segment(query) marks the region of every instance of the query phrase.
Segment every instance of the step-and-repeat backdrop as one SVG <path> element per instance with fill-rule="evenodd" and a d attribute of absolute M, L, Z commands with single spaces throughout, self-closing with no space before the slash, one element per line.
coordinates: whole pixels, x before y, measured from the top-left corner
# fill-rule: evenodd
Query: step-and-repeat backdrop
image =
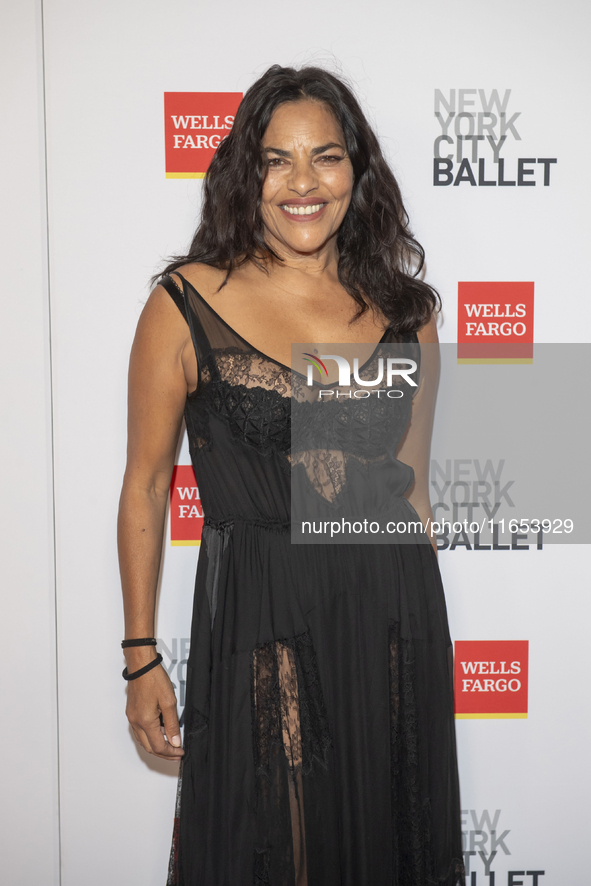
<path fill-rule="evenodd" d="M 494 5 L 434 0 L 280 4 L 193 0 L 24 0 L 3 9 L 2 48 L 4 139 L 0 177 L 12 207 L 3 206 L 3 398 L 12 411 L 1 447 L 7 509 L 2 531 L 6 588 L 3 789 L 0 870 L 11 885 L 160 886 L 165 882 L 177 774 L 174 767 L 140 752 L 126 724 L 115 520 L 125 457 L 126 372 L 130 345 L 151 277 L 166 256 L 185 250 L 198 217 L 204 173 L 250 83 L 271 64 L 321 63 L 352 81 L 398 176 L 417 237 L 426 249 L 428 278 L 443 296 L 440 336 L 465 364 L 475 360 L 474 343 L 509 344 L 516 385 L 542 343 L 590 342 L 588 248 L 590 191 L 585 161 L 590 132 L 587 106 L 589 9 L 579 0 L 502 0 Z M 434 456 L 431 468 L 432 497 L 438 516 L 456 522 L 439 537 L 440 554 L 456 656 L 456 706 L 468 886 L 560 886 L 587 882 L 586 824 L 589 801 L 589 546 L 547 543 L 518 525 L 507 543 L 493 528 L 499 507 L 508 518 L 569 518 L 569 513 L 523 514 L 511 511 L 514 476 L 504 450 L 467 447 Z M 179 444 L 164 551 L 158 622 L 159 647 L 183 708 L 192 592 L 203 513 L 184 438 Z M 560 475 L 569 447 L 545 458 L 539 484 Z M 489 536 L 470 528 L 478 517 L 490 522 Z M 568 379 L 581 387 L 580 410 L 588 408 L 582 379 Z"/>

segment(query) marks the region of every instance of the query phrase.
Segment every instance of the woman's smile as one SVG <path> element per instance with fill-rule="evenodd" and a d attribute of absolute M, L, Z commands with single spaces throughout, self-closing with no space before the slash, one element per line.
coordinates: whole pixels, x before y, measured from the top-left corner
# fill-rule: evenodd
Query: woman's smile
<path fill-rule="evenodd" d="M 309 200 L 294 201 L 287 201 L 281 204 L 280 208 L 288 214 L 293 220 L 298 222 L 307 221 L 311 221 L 319 218 L 322 212 L 328 204 L 327 202 L 317 201 L 312 202 L 313 198 Z"/>

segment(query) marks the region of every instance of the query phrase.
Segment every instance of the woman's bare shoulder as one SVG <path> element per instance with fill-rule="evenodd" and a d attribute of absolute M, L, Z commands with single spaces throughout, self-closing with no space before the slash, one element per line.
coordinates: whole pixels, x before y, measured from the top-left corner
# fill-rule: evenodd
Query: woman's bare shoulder
<path fill-rule="evenodd" d="M 199 293 L 203 297 L 208 300 L 214 296 L 226 279 L 226 271 L 214 267 L 203 263 L 188 263 L 178 268 L 178 272 L 172 272 L 171 275 L 175 281 L 180 283 L 179 275 L 189 282 Z"/>
<path fill-rule="evenodd" d="M 418 341 L 422 344 L 431 343 L 435 343 L 439 342 L 437 328 L 437 315 L 434 311 L 430 318 L 417 332 Z"/>
<path fill-rule="evenodd" d="M 190 336 L 189 328 L 179 309 L 164 286 L 159 283 L 154 286 L 146 301 L 138 321 L 135 339 L 135 346 L 146 347 L 150 350 L 160 350 L 164 353 L 176 352 L 182 349 L 186 341 Z"/>

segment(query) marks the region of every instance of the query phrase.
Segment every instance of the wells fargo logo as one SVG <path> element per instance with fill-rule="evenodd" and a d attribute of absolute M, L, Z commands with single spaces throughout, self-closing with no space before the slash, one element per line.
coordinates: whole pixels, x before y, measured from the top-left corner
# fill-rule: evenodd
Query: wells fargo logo
<path fill-rule="evenodd" d="M 459 282 L 458 287 L 458 363 L 533 363 L 534 319 L 534 282 Z"/>
<path fill-rule="evenodd" d="M 527 718 L 528 708 L 528 641 L 455 641 L 455 716 L 459 719 Z"/>
<path fill-rule="evenodd" d="M 183 546 L 200 545 L 203 521 L 203 511 L 193 469 L 191 465 L 179 465 L 174 467 L 173 472 L 170 491 L 171 539 L 171 546 Z"/>
<path fill-rule="evenodd" d="M 237 108 L 242 98 L 242 93 L 209 93 L 176 92 L 164 94 L 165 118 L 165 142 L 166 178 L 203 178 L 207 170 L 216 149 L 232 127 Z"/>

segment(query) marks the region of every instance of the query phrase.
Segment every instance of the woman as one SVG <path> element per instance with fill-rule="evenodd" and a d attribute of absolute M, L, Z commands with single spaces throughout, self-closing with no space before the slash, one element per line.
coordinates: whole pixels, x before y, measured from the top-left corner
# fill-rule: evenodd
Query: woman
<path fill-rule="evenodd" d="M 176 259 L 151 294 L 140 319 L 131 357 L 128 461 L 119 517 L 120 559 L 125 608 L 129 720 L 144 750 L 183 764 L 168 885 L 371 886 L 463 883 L 447 621 L 436 557 L 430 545 L 292 545 L 290 538 L 290 469 L 308 471 L 310 461 L 290 449 L 290 395 L 296 382 L 303 392 L 305 369 L 291 373 L 291 342 L 354 343 L 376 355 L 382 346 L 399 342 L 436 342 L 435 293 L 408 270 L 411 262 L 422 264 L 422 251 L 409 232 L 399 190 L 356 99 L 340 80 L 318 68 L 289 69 L 273 66 L 245 93 L 232 130 L 215 154 L 205 184 L 202 220 L 188 254 Z M 188 671 L 183 751 L 172 686 L 149 642 L 154 635 L 154 606 L 168 490 L 183 412 L 206 518 L 199 560 Z M 398 485 L 394 498 L 425 523 L 430 515 L 427 485 L 428 436 L 433 412 L 432 389 L 423 383 L 388 437 Z M 319 485 L 329 507 L 336 497 Z"/>

